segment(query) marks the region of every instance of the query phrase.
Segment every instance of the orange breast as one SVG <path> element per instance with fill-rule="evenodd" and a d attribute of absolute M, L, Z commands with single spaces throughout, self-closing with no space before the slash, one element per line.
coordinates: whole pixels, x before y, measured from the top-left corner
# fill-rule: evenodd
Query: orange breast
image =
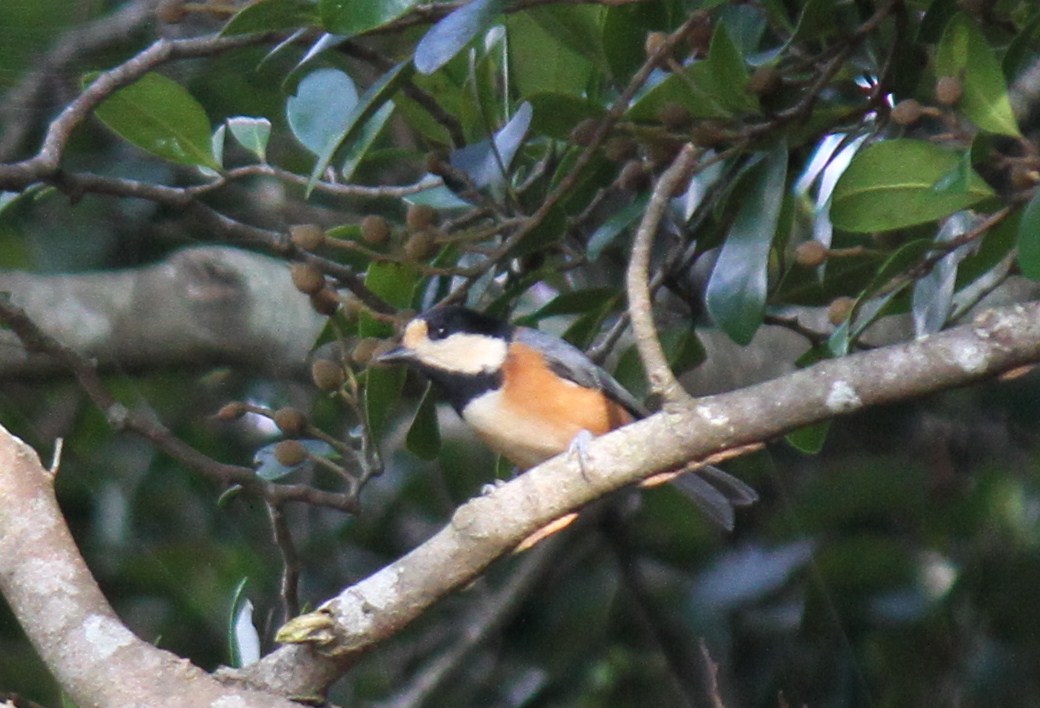
<path fill-rule="evenodd" d="M 539 353 L 527 345 L 512 343 L 503 370 L 503 384 L 501 388 L 474 401 L 464 410 L 464 417 L 487 444 L 522 469 L 526 469 L 566 450 L 579 432 L 586 430 L 594 436 L 600 435 L 630 422 L 633 418 L 625 409 L 605 396 L 602 391 L 584 387 L 559 377 L 550 370 Z"/>

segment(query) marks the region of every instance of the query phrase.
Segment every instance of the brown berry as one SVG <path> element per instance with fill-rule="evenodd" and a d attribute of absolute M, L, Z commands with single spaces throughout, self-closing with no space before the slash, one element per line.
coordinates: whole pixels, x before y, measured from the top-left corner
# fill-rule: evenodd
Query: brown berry
<path fill-rule="evenodd" d="M 618 186 L 625 191 L 634 192 L 642 191 L 650 186 L 650 174 L 645 165 L 639 160 L 632 160 L 624 165 L 617 180 Z"/>
<path fill-rule="evenodd" d="M 578 146 L 585 147 L 592 144 L 594 137 L 599 126 L 599 120 L 592 118 L 586 118 L 578 123 L 570 132 L 570 140 Z"/>
<path fill-rule="evenodd" d="M 323 288 L 315 292 L 310 294 L 310 301 L 312 308 L 316 312 L 321 315 L 329 317 L 335 314 L 341 303 L 338 293 L 334 290 L 330 288 Z"/>
<path fill-rule="evenodd" d="M 723 143 L 732 138 L 732 134 L 728 132 L 723 124 L 717 121 L 711 120 L 703 120 L 697 122 L 693 127 L 691 131 L 691 138 L 693 143 L 700 147 L 709 148 L 715 147 Z"/>
<path fill-rule="evenodd" d="M 648 33 L 645 40 L 644 49 L 647 59 L 650 59 L 658 55 L 659 52 L 663 51 L 667 44 L 668 40 L 668 34 L 664 32 L 657 31 Z"/>
<path fill-rule="evenodd" d="M 321 291 L 325 286 L 325 279 L 323 274 L 315 267 L 306 263 L 294 263 L 291 268 L 291 278 L 294 285 L 299 291 L 305 294 L 312 294 Z"/>
<path fill-rule="evenodd" d="M 678 155 L 682 147 L 682 143 L 671 140 L 655 140 L 647 144 L 647 158 L 652 166 L 663 167 L 671 164 Z"/>
<path fill-rule="evenodd" d="M 345 380 L 345 375 L 342 367 L 338 364 L 327 359 L 317 359 L 312 363 L 311 372 L 312 380 L 317 388 L 323 391 L 333 391 L 338 390 Z"/>
<path fill-rule="evenodd" d="M 964 91 L 963 83 L 957 77 L 949 76 L 945 76 L 938 79 L 935 86 L 935 93 L 936 101 L 941 105 L 950 106 L 954 106 L 962 99 Z"/>
<path fill-rule="evenodd" d="M 614 136 L 606 141 L 603 147 L 605 157 L 612 162 L 622 163 L 635 157 L 638 153 L 638 146 L 636 142 L 630 138 L 623 136 Z"/>
<path fill-rule="evenodd" d="M 675 102 L 668 102 L 662 106 L 657 115 L 659 121 L 669 130 L 678 131 L 688 129 L 692 123 L 693 116 L 689 110 L 684 106 Z"/>
<path fill-rule="evenodd" d="M 748 83 L 748 90 L 752 93 L 756 95 L 765 97 L 774 95 L 782 89 L 783 82 L 781 73 L 775 66 L 769 65 L 762 65 L 755 69 L 749 78 Z"/>
<path fill-rule="evenodd" d="M 697 10 L 691 16 L 691 21 L 685 37 L 690 46 L 693 56 L 699 56 L 705 55 L 709 49 L 712 35 L 712 23 L 710 15 L 705 10 Z"/>
<path fill-rule="evenodd" d="M 308 457 L 308 453 L 304 445 L 296 440 L 283 440 L 276 445 L 273 453 L 276 460 L 285 467 L 292 467 L 298 465 L 305 461 Z"/>
<path fill-rule="evenodd" d="M 362 239 L 367 243 L 371 245 L 377 245 L 385 243 L 389 238 L 391 231 L 390 226 L 386 219 L 380 215 L 370 214 L 363 218 L 360 225 Z"/>
<path fill-rule="evenodd" d="M 795 259 L 798 264 L 806 267 L 813 268 L 817 267 L 827 260 L 828 250 L 824 244 L 816 240 L 811 240 L 800 243 L 795 250 Z"/>
<path fill-rule="evenodd" d="M 438 248 L 435 240 L 436 236 L 436 232 L 431 229 L 425 229 L 414 233 L 408 238 L 403 247 L 404 253 L 407 259 L 414 262 L 426 260 L 436 254 Z"/>
<path fill-rule="evenodd" d="M 372 337 L 367 337 L 359 340 L 355 345 L 349 356 L 353 362 L 361 366 L 367 365 L 372 359 L 373 355 L 380 343 L 379 339 Z"/>
<path fill-rule="evenodd" d="M 438 220 L 438 213 L 432 206 L 424 204 L 410 204 L 406 213 L 406 224 L 409 230 L 416 231 L 426 229 L 437 224 Z"/>
<path fill-rule="evenodd" d="M 313 250 L 318 248 L 325 242 L 325 231 L 318 224 L 298 224 L 289 228 L 290 239 L 293 244 L 298 247 L 307 250 Z"/>
<path fill-rule="evenodd" d="M 924 107 L 916 99 L 905 99 L 896 104 L 891 111 L 891 118 L 897 125 L 908 126 L 915 124 L 921 118 L 925 111 Z"/>
<path fill-rule="evenodd" d="M 306 433 L 308 425 L 306 415 L 301 411 L 293 407 L 284 407 L 276 410 L 272 417 L 275 423 L 284 434 L 290 437 L 299 437 Z"/>
<path fill-rule="evenodd" d="M 226 404 L 219 409 L 215 416 L 219 420 L 229 422 L 239 419 L 248 412 L 247 406 L 243 402 L 234 401 Z"/>
<path fill-rule="evenodd" d="M 828 307 L 827 314 L 829 322 L 834 326 L 838 326 L 844 323 L 850 316 L 856 303 L 856 299 L 846 296 L 839 296 L 832 301 Z"/>

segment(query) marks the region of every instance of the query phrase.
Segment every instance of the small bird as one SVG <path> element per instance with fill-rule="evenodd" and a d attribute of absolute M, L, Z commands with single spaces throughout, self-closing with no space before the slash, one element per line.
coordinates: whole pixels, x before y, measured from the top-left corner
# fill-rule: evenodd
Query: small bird
<path fill-rule="evenodd" d="M 506 458 L 523 471 L 570 449 L 578 437 L 601 435 L 648 415 L 648 411 L 609 374 L 589 359 L 581 350 L 556 337 L 534 329 L 513 325 L 461 306 L 443 306 L 422 313 L 407 324 L 399 346 L 376 358 L 379 363 L 402 363 L 419 371 L 436 384 L 459 415 L 492 450 Z M 732 529 L 734 518 L 733 506 L 750 505 L 758 496 L 750 486 L 714 467 L 704 467 L 671 480 L 724 528 Z"/>

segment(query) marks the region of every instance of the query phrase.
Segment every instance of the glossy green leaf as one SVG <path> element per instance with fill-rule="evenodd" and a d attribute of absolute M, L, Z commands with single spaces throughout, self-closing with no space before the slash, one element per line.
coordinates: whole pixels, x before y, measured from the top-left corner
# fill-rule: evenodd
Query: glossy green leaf
<path fill-rule="evenodd" d="M 364 402 L 369 431 L 374 440 L 380 440 L 400 399 L 406 373 L 403 367 L 370 366 L 366 371 Z M 365 286 L 390 304 L 400 308 L 408 307 L 419 279 L 416 269 L 410 265 L 384 262 L 373 262 L 366 271 Z M 364 311 L 359 318 L 359 336 L 388 337 L 393 334 L 393 327 L 388 323 L 377 320 Z"/>
<path fill-rule="evenodd" d="M 204 109 L 187 90 L 171 79 L 156 73 L 148 73 L 131 85 L 119 90 L 97 107 L 96 114 L 101 121 L 127 141 L 159 157 L 180 164 L 219 169 L 211 151 L 211 126 Z"/>
<path fill-rule="evenodd" d="M 276 31 L 313 25 L 318 20 L 315 4 L 309 0 L 260 0 L 246 5 L 230 19 L 221 32 L 222 35 L 232 35 Z"/>
<path fill-rule="evenodd" d="M 599 310 L 610 304 L 620 296 L 619 289 L 610 287 L 584 289 L 561 294 L 533 313 L 522 318 L 521 324 L 532 325 L 548 317 L 575 314 L 583 314 L 595 310 Z"/>
<path fill-rule="evenodd" d="M 430 460 L 436 459 L 440 452 L 441 446 L 441 440 L 436 407 L 437 397 L 433 389 L 432 385 L 428 385 L 422 397 L 406 436 L 406 448 L 421 459 Z"/>
<path fill-rule="evenodd" d="M 266 162 L 266 149 L 271 133 L 271 122 L 265 118 L 258 118 L 242 116 L 227 118 L 228 129 L 239 144 L 257 156 L 261 161 Z"/>
<path fill-rule="evenodd" d="M 1009 101 L 1006 82 L 999 63 L 987 41 L 986 36 L 973 20 L 963 13 L 959 13 L 950 20 L 938 44 L 935 62 L 937 76 L 957 77 L 962 81 L 964 93 L 957 107 L 982 130 L 1019 138 L 1020 132 Z"/>
<path fill-rule="evenodd" d="M 437 23 L 425 34 L 416 47 L 414 62 L 416 69 L 423 74 L 431 74 L 449 61 L 471 41 L 478 34 L 489 27 L 494 19 L 506 4 L 504 0 L 471 0 L 452 12 Z"/>
<path fill-rule="evenodd" d="M 735 219 L 723 244 L 706 289 L 706 306 L 713 320 L 733 341 L 743 345 L 750 342 L 762 321 L 767 291 L 767 270 L 770 250 L 785 194 L 787 163 L 787 146 L 780 145 L 765 156 L 745 175 L 743 194 Z"/>
<path fill-rule="evenodd" d="M 525 12 L 510 14 L 504 20 L 509 39 L 509 77 L 519 96 L 525 98 L 533 95 L 547 93 L 567 95 L 583 99 L 594 71 L 594 66 L 587 57 L 562 42 Z"/>
<path fill-rule="evenodd" d="M 466 174 L 474 186 L 481 188 L 504 183 L 507 175 L 502 170 L 508 170 L 528 131 L 533 112 L 530 104 L 525 102 L 519 106 L 512 118 L 494 136 L 493 141 L 487 140 L 469 145 L 452 152 L 449 157 L 452 166 Z"/>
<path fill-rule="evenodd" d="M 1031 279 L 1040 280 L 1040 190 L 1037 190 L 1023 211 L 1018 229 L 1018 261 L 1022 274 Z"/>
<path fill-rule="evenodd" d="M 253 604 L 245 594 L 245 588 L 248 583 L 248 578 L 243 577 L 234 589 L 232 593 L 227 633 L 228 644 L 230 652 L 230 666 L 239 668 L 259 660 L 260 656 L 260 639 L 259 634 L 253 622 Z"/>
<path fill-rule="evenodd" d="M 381 26 L 404 15 L 419 4 L 419 0 L 319 0 L 320 19 L 323 27 L 331 33 L 348 37 L 356 35 Z"/>
<path fill-rule="evenodd" d="M 543 92 L 528 96 L 528 101 L 534 110 L 531 125 L 531 131 L 560 140 L 569 140 L 571 132 L 576 125 L 585 119 L 602 117 L 604 111 L 602 107 L 585 99 L 563 93 L 551 93 Z"/>
<path fill-rule="evenodd" d="M 387 102 L 366 122 L 346 151 L 343 165 L 341 172 L 343 179 L 349 182 L 360 164 L 363 160 L 394 112 L 395 106 L 393 102 Z"/>
<path fill-rule="evenodd" d="M 589 238 L 586 249 L 587 257 L 592 261 L 597 260 L 604 250 L 614 243 L 617 238 L 640 219 L 645 210 L 650 197 L 649 193 L 645 192 L 599 225 Z"/>
<path fill-rule="evenodd" d="M 402 62 L 387 72 L 368 89 L 357 102 L 353 109 L 342 122 L 342 128 L 327 141 L 320 153 L 310 176 L 307 189 L 309 193 L 325 171 L 339 147 L 351 141 L 365 125 L 390 98 L 399 85 L 411 72 L 410 63 Z"/>
<path fill-rule="evenodd" d="M 297 86 L 295 95 L 289 97 L 286 103 L 286 116 L 291 130 L 299 142 L 315 155 L 320 155 L 329 143 L 335 141 L 347 127 L 352 113 L 358 104 L 358 94 L 353 80 L 346 74 L 336 69 L 324 68 L 312 72 L 303 78 Z"/>
<path fill-rule="evenodd" d="M 608 64 L 604 47 L 601 39 L 605 8 L 594 5 L 548 5 L 530 9 L 525 13 L 547 33 L 560 44 L 606 72 L 608 68 Z"/>
<path fill-rule="evenodd" d="M 964 169 L 958 154 L 924 141 L 908 139 L 898 139 L 873 144 L 857 153 L 835 187 L 830 214 L 833 225 L 837 228 L 854 232 L 871 232 L 895 229 L 936 220 L 972 205 L 993 194 L 992 189 L 970 168 L 965 184 L 954 190 L 949 177 Z"/>

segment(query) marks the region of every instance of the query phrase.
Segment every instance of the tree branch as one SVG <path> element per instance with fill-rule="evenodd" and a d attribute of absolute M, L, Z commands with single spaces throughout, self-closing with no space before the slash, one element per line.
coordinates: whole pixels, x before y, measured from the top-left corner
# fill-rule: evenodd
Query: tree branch
<path fill-rule="evenodd" d="M 305 645 L 282 648 L 239 674 L 264 687 L 271 676 L 290 684 L 294 693 L 315 693 L 333 680 L 361 654 L 402 629 L 445 595 L 469 582 L 534 531 L 608 493 L 691 460 L 714 461 L 755 443 L 770 440 L 798 428 L 881 404 L 904 400 L 984 379 L 1040 360 L 1040 302 L 982 312 L 972 323 L 916 341 L 884 347 L 819 364 L 763 383 L 728 393 L 689 401 L 591 441 L 584 465 L 566 454 L 555 458 L 457 509 L 449 525 L 401 559 L 345 590 L 313 612 L 284 627 L 282 636 Z M 300 660 L 307 645 L 318 647 L 323 657 L 312 662 Z"/>
<path fill-rule="evenodd" d="M 673 374 L 665 356 L 653 320 L 652 298 L 649 281 L 650 256 L 654 240 L 676 188 L 689 175 L 697 160 L 697 149 L 691 144 L 686 144 L 669 167 L 658 180 L 634 239 L 626 279 L 629 312 L 636 345 L 644 365 L 651 390 L 662 397 L 666 404 L 686 403 L 690 398 Z"/>
<path fill-rule="evenodd" d="M 285 699 L 239 686 L 224 685 L 185 660 L 140 640 L 123 625 L 98 588 L 66 527 L 53 492 L 53 478 L 30 447 L 0 427 L 0 561 L 0 590 L 49 670 L 78 705 L 128 706 L 133 705 L 177 706 L 232 705 L 289 708 L 299 705 Z"/>

